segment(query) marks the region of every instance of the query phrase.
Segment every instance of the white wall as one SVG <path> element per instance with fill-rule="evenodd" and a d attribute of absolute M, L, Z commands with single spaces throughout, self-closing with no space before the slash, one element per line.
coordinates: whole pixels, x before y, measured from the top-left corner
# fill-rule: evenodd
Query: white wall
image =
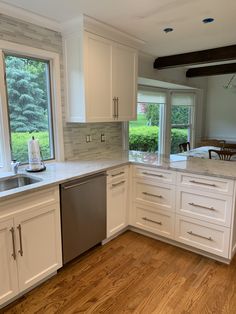
<path fill-rule="evenodd" d="M 187 71 L 183 68 L 174 68 L 162 70 L 158 70 L 153 68 L 154 60 L 155 62 L 155 57 L 143 53 L 139 53 L 139 66 L 138 64 L 139 69 L 138 76 L 146 78 L 159 80 L 177 84 L 186 85 L 186 77 L 185 73 Z"/>
<path fill-rule="evenodd" d="M 208 78 L 208 83 L 206 103 L 205 133 L 206 137 L 224 139 L 230 141 L 236 141 L 236 88 L 230 89 L 226 89 L 222 87 L 231 79 L 232 73 L 227 75 L 223 75 L 213 76 Z"/>

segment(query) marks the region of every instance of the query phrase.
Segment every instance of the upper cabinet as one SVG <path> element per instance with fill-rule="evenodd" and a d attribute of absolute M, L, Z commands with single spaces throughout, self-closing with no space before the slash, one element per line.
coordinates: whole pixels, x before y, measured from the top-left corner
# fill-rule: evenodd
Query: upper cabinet
<path fill-rule="evenodd" d="M 71 33 L 64 36 L 64 52 L 65 56 L 67 103 L 67 122 L 98 122 L 127 121 L 136 119 L 137 83 L 137 73 L 138 55 L 137 50 L 117 43 L 86 31 Z"/>

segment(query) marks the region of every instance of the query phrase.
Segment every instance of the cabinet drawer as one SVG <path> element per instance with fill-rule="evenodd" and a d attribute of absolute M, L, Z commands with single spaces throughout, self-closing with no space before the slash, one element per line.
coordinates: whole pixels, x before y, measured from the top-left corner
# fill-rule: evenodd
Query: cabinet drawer
<path fill-rule="evenodd" d="M 214 225 L 204 222 L 204 223 L 196 219 L 186 218 L 182 216 L 176 215 L 175 238 L 178 241 L 191 246 L 223 257 L 228 258 L 230 237 L 230 229 L 223 227 Z"/>
<path fill-rule="evenodd" d="M 165 184 L 155 184 L 154 185 L 152 181 L 138 179 L 134 179 L 134 186 L 135 184 L 134 193 L 135 201 L 149 206 L 154 206 L 157 208 L 167 210 L 174 210 L 175 196 L 174 186 Z"/>
<path fill-rule="evenodd" d="M 190 187 L 199 190 L 207 191 L 212 192 L 216 192 L 224 194 L 232 195 L 233 193 L 233 188 L 234 182 L 231 180 L 216 178 L 206 176 L 202 176 L 189 174 L 178 173 L 177 178 L 177 186 Z"/>
<path fill-rule="evenodd" d="M 232 197 L 226 196 L 219 194 L 205 193 L 207 192 L 192 193 L 187 189 L 185 190 L 177 190 L 177 202 L 176 211 L 180 214 L 195 218 L 201 219 L 205 221 L 225 226 L 230 227 L 231 216 L 232 206 Z"/>
<path fill-rule="evenodd" d="M 141 229 L 147 230 L 148 231 L 165 237 L 172 238 L 174 237 L 174 214 L 169 213 L 165 213 L 158 211 L 159 212 L 154 212 L 142 206 L 136 205 L 135 208 L 136 213 L 135 220 L 135 226 Z"/>
<path fill-rule="evenodd" d="M 59 190 L 58 186 L 54 187 L 50 187 L 42 189 L 38 191 L 33 190 L 26 194 L 21 195 L 17 196 L 12 196 L 12 198 L 5 200 L 2 201 L 1 205 L 0 218 L 1 218 L 8 215 L 8 214 L 12 215 L 13 214 L 20 211 L 26 210 L 29 208 L 35 208 L 49 205 L 56 202 L 58 203 L 59 201 Z"/>
<path fill-rule="evenodd" d="M 121 167 L 117 168 L 107 171 L 107 181 L 108 183 L 116 181 L 121 179 L 129 177 L 128 176 L 128 168 L 129 170 L 128 166 L 123 166 L 125 167 Z"/>
<path fill-rule="evenodd" d="M 152 167 L 143 167 L 135 166 L 134 169 L 134 176 L 136 177 L 143 178 L 151 180 L 154 180 L 155 182 L 166 183 L 170 183 L 174 184 L 175 182 L 175 173 L 170 171 L 165 170 Z"/>

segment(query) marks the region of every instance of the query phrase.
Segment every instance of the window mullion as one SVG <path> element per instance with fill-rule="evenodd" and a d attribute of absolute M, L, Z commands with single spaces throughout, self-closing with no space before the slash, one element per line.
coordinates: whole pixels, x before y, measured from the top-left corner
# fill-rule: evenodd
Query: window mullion
<path fill-rule="evenodd" d="M 3 169 L 5 170 L 9 170 L 11 158 L 10 142 L 10 138 L 8 112 L 7 102 L 6 89 L 5 76 L 4 55 L 2 50 L 0 50 L 0 107 L 1 113 L 0 111 L 1 127 L 0 133 L 1 135 L 1 147 L 3 163 Z"/>

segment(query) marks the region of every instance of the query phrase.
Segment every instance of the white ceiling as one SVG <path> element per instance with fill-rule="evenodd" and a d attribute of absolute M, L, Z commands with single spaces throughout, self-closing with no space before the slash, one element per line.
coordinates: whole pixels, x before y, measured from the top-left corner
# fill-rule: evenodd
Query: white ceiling
<path fill-rule="evenodd" d="M 12 5 L 35 13 L 61 23 L 77 17 L 82 13 L 111 25 L 146 42 L 143 50 L 155 56 L 160 56 L 193 51 L 223 46 L 227 45 L 236 44 L 236 38 L 235 34 L 236 24 L 236 0 L 133 0 L 47 0 L 34 1 L 30 0 L 6 0 L 0 2 Z M 202 24 L 202 18 L 211 17 L 215 18 L 215 22 L 211 24 Z M 162 31 L 166 27 L 174 27 L 174 32 L 166 34 Z"/>

